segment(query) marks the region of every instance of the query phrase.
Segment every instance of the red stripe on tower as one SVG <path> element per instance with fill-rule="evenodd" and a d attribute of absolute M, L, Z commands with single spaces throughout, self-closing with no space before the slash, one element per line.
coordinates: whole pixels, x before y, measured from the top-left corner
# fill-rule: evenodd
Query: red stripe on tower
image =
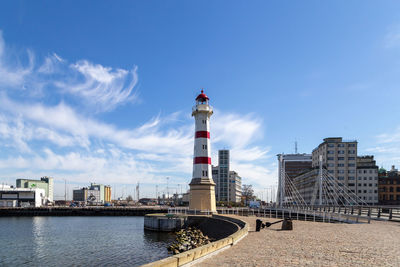
<path fill-rule="evenodd" d="M 210 132 L 206 131 L 197 131 L 195 134 L 195 138 L 206 138 L 210 139 Z"/>
<path fill-rule="evenodd" d="M 211 158 L 209 157 L 195 157 L 193 161 L 194 164 L 211 164 Z"/>

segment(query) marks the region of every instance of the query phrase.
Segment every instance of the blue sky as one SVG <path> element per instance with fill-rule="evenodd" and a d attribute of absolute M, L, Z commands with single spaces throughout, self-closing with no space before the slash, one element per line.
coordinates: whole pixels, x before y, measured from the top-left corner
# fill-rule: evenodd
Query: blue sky
<path fill-rule="evenodd" d="M 276 183 L 277 172 L 276 153 L 294 153 L 294 140 L 298 141 L 299 152 L 311 152 L 325 137 L 338 136 L 359 141 L 359 154 L 374 154 L 379 164 L 387 168 L 400 162 L 400 107 L 398 103 L 400 75 L 400 3 L 396 1 L 120 1 L 73 2 L 68 1 L 1 1 L 0 6 L 0 177 L 2 182 L 13 184 L 19 177 L 34 178 L 49 175 L 56 178 L 56 197 L 63 194 L 63 179 L 68 180 L 69 190 L 92 181 L 116 185 L 116 196 L 132 194 L 135 183 L 142 183 L 141 196 L 155 195 L 155 185 L 159 184 L 159 191 L 166 191 L 166 177 L 170 177 L 171 190 L 185 188 L 191 178 L 193 146 L 193 119 L 189 116 L 196 96 L 203 87 L 215 110 L 211 123 L 212 155 L 215 163 L 218 148 L 232 149 L 232 166 L 243 178 L 243 182 L 253 184 L 258 191 Z"/>

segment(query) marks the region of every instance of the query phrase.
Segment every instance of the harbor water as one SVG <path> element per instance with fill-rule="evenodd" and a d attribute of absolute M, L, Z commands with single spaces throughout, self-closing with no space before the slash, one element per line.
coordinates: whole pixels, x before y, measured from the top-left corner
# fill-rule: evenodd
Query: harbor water
<path fill-rule="evenodd" d="M 173 234 L 153 232 L 144 230 L 143 223 L 143 217 L 91 217 L 0 217 L 0 266 L 136 266 L 167 257 L 167 245 L 172 242 L 174 238 Z"/>

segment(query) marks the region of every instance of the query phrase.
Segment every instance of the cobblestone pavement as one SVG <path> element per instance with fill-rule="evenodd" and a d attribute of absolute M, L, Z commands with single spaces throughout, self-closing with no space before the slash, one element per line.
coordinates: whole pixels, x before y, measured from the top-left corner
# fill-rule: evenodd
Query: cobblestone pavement
<path fill-rule="evenodd" d="M 246 217 L 232 216 L 250 222 L 250 230 L 248 235 L 237 244 L 222 252 L 195 265 L 207 267 L 214 266 L 328 266 L 400 266 L 400 223 L 371 221 L 371 224 L 334 224 L 313 222 L 293 221 L 293 231 L 279 231 L 281 222 L 259 232 L 255 232 L 255 225 L 256 217 Z M 264 221 L 273 222 L 277 219 L 260 218 Z"/>

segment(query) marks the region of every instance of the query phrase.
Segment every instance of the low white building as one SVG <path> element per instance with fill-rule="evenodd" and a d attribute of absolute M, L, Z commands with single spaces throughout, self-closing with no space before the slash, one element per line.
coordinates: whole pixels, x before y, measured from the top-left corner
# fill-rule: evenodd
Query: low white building
<path fill-rule="evenodd" d="M 38 207 L 43 206 L 46 202 L 46 194 L 44 189 L 38 188 L 16 188 L 0 186 L 0 207 L 13 207 L 17 206 L 22 207 Z"/>

